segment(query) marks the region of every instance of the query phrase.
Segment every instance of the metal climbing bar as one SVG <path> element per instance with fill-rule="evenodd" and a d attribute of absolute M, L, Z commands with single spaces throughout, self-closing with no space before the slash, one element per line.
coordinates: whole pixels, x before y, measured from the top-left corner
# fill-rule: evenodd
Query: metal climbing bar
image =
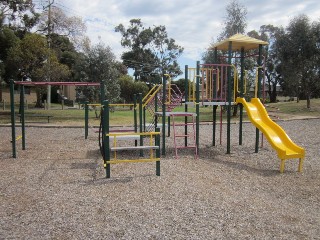
<path fill-rule="evenodd" d="M 157 129 L 156 132 L 142 132 L 138 133 L 126 132 L 106 133 L 106 137 L 113 141 L 113 146 L 108 146 L 109 151 L 109 155 L 105 162 L 105 168 L 109 167 L 110 169 L 110 164 L 128 163 L 147 162 L 156 162 L 156 175 L 160 177 L 160 129 Z M 145 158 L 123 159 L 119 159 L 118 156 L 119 152 L 124 151 L 134 151 L 136 150 L 141 151 L 145 150 L 149 150 L 149 158 Z M 143 137 L 145 138 L 149 137 L 149 145 L 140 144 L 140 146 L 118 146 L 121 145 L 119 142 L 121 140 L 133 140 L 131 139 L 138 140 Z M 113 152 L 113 159 L 110 158 L 110 153 Z M 107 176 L 108 179 L 110 177 L 110 173 Z"/>

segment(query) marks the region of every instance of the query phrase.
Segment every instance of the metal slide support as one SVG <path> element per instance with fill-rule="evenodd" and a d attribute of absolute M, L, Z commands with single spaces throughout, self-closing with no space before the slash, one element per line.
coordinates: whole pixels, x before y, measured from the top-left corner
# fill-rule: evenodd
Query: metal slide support
<path fill-rule="evenodd" d="M 258 75 L 258 83 L 257 98 L 260 98 L 261 96 L 261 70 L 260 66 L 263 64 L 261 64 L 262 56 L 262 46 L 263 45 L 259 44 L 258 63 L 258 69 L 257 67 Z M 255 153 L 258 153 L 259 147 L 259 130 L 260 129 L 256 128 L 256 136 L 255 149 Z"/>

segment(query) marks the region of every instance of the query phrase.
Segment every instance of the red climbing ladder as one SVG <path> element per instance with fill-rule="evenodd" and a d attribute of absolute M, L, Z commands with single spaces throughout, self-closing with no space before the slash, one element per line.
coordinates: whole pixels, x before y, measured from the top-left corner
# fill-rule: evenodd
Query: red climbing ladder
<path fill-rule="evenodd" d="M 178 149 L 189 148 L 194 148 L 195 152 L 195 158 L 197 158 L 198 154 L 196 141 L 196 137 L 195 120 L 196 115 L 195 113 L 185 112 L 172 112 L 169 114 L 171 118 L 172 116 L 172 123 L 174 135 L 174 143 L 176 158 L 178 157 Z M 174 117 L 189 117 L 193 120 L 190 122 L 187 121 L 187 123 L 183 122 L 177 122 Z M 179 126 L 183 127 L 190 126 L 192 127 L 191 131 L 181 133 L 182 129 L 177 127 L 179 127 Z M 185 143 L 189 143 L 188 144 L 180 145 L 179 144 L 176 140 L 180 138 L 185 138 Z M 184 131 L 187 128 L 183 128 Z M 189 139 L 190 141 L 187 140 Z"/>

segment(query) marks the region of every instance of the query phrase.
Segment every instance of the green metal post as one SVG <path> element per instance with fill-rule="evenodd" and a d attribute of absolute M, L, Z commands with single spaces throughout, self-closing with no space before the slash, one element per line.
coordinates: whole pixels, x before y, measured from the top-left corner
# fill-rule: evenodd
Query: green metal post
<path fill-rule="evenodd" d="M 143 112 L 142 105 L 142 94 L 140 93 L 138 94 L 139 104 L 139 124 L 140 122 L 139 127 L 140 133 L 144 132 L 143 131 L 142 124 L 143 126 L 143 117 L 142 110 Z M 144 136 L 140 135 L 140 146 L 143 146 L 143 137 Z M 143 157 L 143 150 L 140 150 L 140 156 Z"/>
<path fill-rule="evenodd" d="M 100 102 L 101 106 L 102 106 L 105 99 L 105 87 L 104 89 L 105 86 L 104 81 L 100 81 Z"/>
<path fill-rule="evenodd" d="M 170 120 L 170 116 L 168 116 L 168 136 L 169 138 L 171 133 L 170 130 L 170 123 L 171 125 Z"/>
<path fill-rule="evenodd" d="M 110 161 L 110 147 L 109 136 L 107 136 L 105 135 L 109 133 L 109 104 L 107 100 L 104 100 L 103 103 L 103 110 L 102 117 L 103 115 L 102 130 L 103 141 L 104 157 L 104 162 L 106 170 L 106 178 L 110 178 L 110 174 L 111 170 L 110 164 L 107 164 L 107 161 Z"/>
<path fill-rule="evenodd" d="M 261 67 L 262 65 L 262 46 L 263 45 L 259 44 L 258 62 L 258 68 L 259 66 L 258 71 L 258 94 L 257 92 L 258 96 L 256 97 L 261 98 L 261 93 L 262 85 L 261 87 L 262 71 Z"/>
<path fill-rule="evenodd" d="M 260 98 L 261 96 L 261 80 L 262 76 L 261 74 L 261 70 L 262 69 L 258 68 L 258 84 L 257 97 Z M 258 153 L 259 145 L 259 130 L 260 129 L 256 128 L 256 136 L 255 149 L 255 153 Z M 262 63 L 262 46 L 263 45 L 259 44 L 258 62 L 258 67 L 261 67 Z"/>
<path fill-rule="evenodd" d="M 187 105 L 188 99 L 188 90 L 189 92 L 188 88 L 189 86 L 188 73 L 188 65 L 185 65 L 185 112 L 188 112 L 188 103 Z M 188 129 L 187 125 L 188 121 L 188 117 L 186 115 L 185 117 L 185 136 L 186 134 L 185 141 L 185 147 L 189 146 L 188 145 L 188 137 L 187 139 Z"/>
<path fill-rule="evenodd" d="M 159 93 L 156 93 L 155 96 L 155 101 L 154 99 L 155 105 L 155 113 L 158 111 L 158 95 L 157 94 Z M 155 131 L 158 126 L 158 116 L 155 114 L 154 119 L 155 117 Z"/>
<path fill-rule="evenodd" d="M 167 80 L 165 75 L 163 75 L 163 84 L 162 105 L 162 155 L 164 155 L 166 154 L 165 147 L 165 140 L 166 132 L 165 128 L 166 118 L 166 104 L 165 106 L 166 98 L 166 82 Z"/>
<path fill-rule="evenodd" d="M 227 83 L 228 87 L 227 98 L 228 102 L 227 111 L 227 154 L 230 154 L 231 138 L 231 98 L 232 94 L 231 83 L 231 67 L 228 67 L 227 74 Z M 230 40 L 228 50 L 228 64 L 232 65 L 231 64 L 232 44 L 232 43 Z"/>
<path fill-rule="evenodd" d="M 197 61 L 196 66 L 196 76 L 197 74 L 196 81 L 196 144 L 198 153 L 199 155 L 199 133 L 200 115 L 200 105 L 199 107 L 200 101 L 200 61 Z"/>
<path fill-rule="evenodd" d="M 241 51 L 241 65 L 240 82 L 240 95 L 239 97 L 243 98 L 244 96 L 244 49 L 242 46 Z M 239 145 L 242 145 L 242 141 L 243 123 L 243 106 L 244 105 L 240 104 L 240 116 L 239 133 Z"/>
<path fill-rule="evenodd" d="M 24 150 L 26 149 L 25 144 L 26 146 L 25 142 L 26 144 L 25 135 L 25 119 L 24 102 L 24 98 L 25 98 L 24 94 L 25 90 L 24 92 L 24 87 L 22 84 L 20 87 L 20 108 L 21 124 L 22 140 L 22 150 Z"/>
<path fill-rule="evenodd" d="M 14 100 L 14 81 L 12 80 L 10 80 L 10 97 L 11 115 L 11 121 L 12 139 L 12 157 L 15 158 L 16 158 L 16 139 L 15 122 L 15 117 Z"/>
<path fill-rule="evenodd" d="M 85 139 L 89 138 L 88 137 L 88 127 L 89 123 L 88 125 L 89 119 L 89 112 L 88 103 L 90 102 L 86 101 L 85 104 Z"/>
<path fill-rule="evenodd" d="M 217 74 L 214 74 L 213 77 L 213 98 L 216 99 L 217 97 L 217 82 L 218 84 L 217 78 Z M 217 47 L 215 47 L 214 52 L 214 63 L 218 63 L 218 52 Z"/>
<path fill-rule="evenodd" d="M 137 121 L 137 96 L 135 93 L 133 97 L 134 105 L 134 132 L 137 133 L 138 124 Z M 135 146 L 137 146 L 137 140 L 135 140 Z"/>
<path fill-rule="evenodd" d="M 213 131 L 212 142 L 212 146 L 215 146 L 216 138 L 216 117 L 217 107 L 219 106 L 215 105 L 213 107 Z"/>
<path fill-rule="evenodd" d="M 155 140 L 155 145 L 159 147 L 156 150 L 156 158 L 160 158 L 160 135 L 156 135 Z M 156 175 L 159 176 L 160 176 L 160 161 L 156 161 Z M 156 132 L 160 132 L 160 128 L 156 128 Z"/>
<path fill-rule="evenodd" d="M 146 107 L 143 107 L 143 127 L 145 133 L 146 131 Z"/>
<path fill-rule="evenodd" d="M 217 105 L 214 105 L 213 108 L 213 118 L 212 135 L 212 146 L 215 146 L 216 138 L 216 120 Z M 217 74 L 214 74 L 213 77 L 213 98 L 216 99 L 217 97 L 217 82 L 218 84 Z M 217 47 L 215 47 L 214 52 L 214 63 L 217 63 L 218 61 L 218 52 Z"/>

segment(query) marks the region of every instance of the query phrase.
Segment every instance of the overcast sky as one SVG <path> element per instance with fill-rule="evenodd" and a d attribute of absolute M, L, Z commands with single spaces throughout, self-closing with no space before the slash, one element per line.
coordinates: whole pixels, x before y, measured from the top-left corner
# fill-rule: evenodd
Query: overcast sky
<path fill-rule="evenodd" d="M 87 34 L 90 38 L 92 43 L 97 43 L 101 39 L 106 45 L 110 46 L 119 60 L 122 52 L 126 50 L 120 46 L 121 34 L 114 32 L 114 27 L 121 23 L 127 26 L 130 19 L 136 18 L 140 18 L 145 26 L 161 25 L 165 25 L 169 36 L 185 49 L 183 55 L 180 59 L 179 63 L 182 70 L 184 69 L 184 65 L 194 66 L 196 61 L 201 59 L 202 54 L 213 40 L 222 32 L 224 18 L 226 15 L 226 6 L 231 1 L 213 0 L 55 0 L 54 5 L 63 9 L 69 15 L 81 16 L 87 26 Z M 307 14 L 312 21 L 320 21 L 320 0 L 270 0 L 266 1 L 258 0 L 239 0 L 240 3 L 246 7 L 248 12 L 247 19 L 248 26 L 246 31 L 259 30 L 261 25 L 271 24 L 275 26 L 281 26 L 286 27 L 292 18 L 301 14 Z M 39 5 L 47 5 L 49 0 L 33 0 Z"/>

